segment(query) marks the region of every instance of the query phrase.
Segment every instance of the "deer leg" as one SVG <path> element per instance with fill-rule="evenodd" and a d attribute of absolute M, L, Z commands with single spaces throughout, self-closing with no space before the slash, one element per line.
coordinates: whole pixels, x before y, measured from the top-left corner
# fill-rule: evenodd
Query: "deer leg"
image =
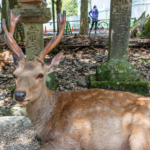
<path fill-rule="evenodd" d="M 150 146 L 149 133 L 147 133 L 147 131 L 150 132 L 147 130 L 146 130 L 139 126 L 134 125 L 132 128 L 130 138 L 129 137 L 130 149 L 133 150 L 149 150 L 150 148 Z"/>

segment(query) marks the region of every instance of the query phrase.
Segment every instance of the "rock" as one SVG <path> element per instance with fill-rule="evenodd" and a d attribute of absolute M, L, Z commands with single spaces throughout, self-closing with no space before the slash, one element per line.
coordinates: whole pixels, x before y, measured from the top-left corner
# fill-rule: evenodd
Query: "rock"
<path fill-rule="evenodd" d="M 0 74 L 0 78 L 4 78 L 5 77 L 1 72 Z"/>
<path fill-rule="evenodd" d="M 18 104 L 14 105 L 11 109 L 11 115 L 14 116 L 27 116 L 26 108 L 24 107 L 22 107 Z"/>
<path fill-rule="evenodd" d="M 7 94 L 8 93 L 2 93 L 1 95 L 0 93 L 0 98 L 1 100 L 5 98 Z"/>
<path fill-rule="evenodd" d="M 147 67 L 145 68 L 150 68 L 150 64 L 149 64 L 145 66 Z"/>
<path fill-rule="evenodd" d="M 73 64 L 76 66 L 79 64 L 75 61 L 73 61 Z"/>
<path fill-rule="evenodd" d="M 134 57 L 139 57 L 141 55 L 139 54 L 133 54 Z"/>
<path fill-rule="evenodd" d="M 22 125 L 23 121 L 23 119 L 26 117 L 22 116 L 10 116 L 8 117 L 0 117 L 0 127 L 6 127 L 7 126 L 11 127 L 16 126 L 17 123 L 17 126 Z"/>
<path fill-rule="evenodd" d="M 4 108 L 0 108 L 0 116 L 11 116 L 11 111 Z"/>
<path fill-rule="evenodd" d="M 31 126 L 31 121 L 29 119 L 25 118 L 24 118 L 23 122 L 24 120 L 23 124 L 26 128 L 27 127 Z"/>
<path fill-rule="evenodd" d="M 62 87 L 60 87 L 59 90 L 62 91 L 65 89 Z"/>
<path fill-rule="evenodd" d="M 83 71 L 83 67 L 78 65 L 79 66 L 75 69 L 79 72 L 82 72 Z"/>
<path fill-rule="evenodd" d="M 68 89 L 71 87 L 68 85 L 66 85 L 65 88 Z"/>
<path fill-rule="evenodd" d="M 5 101 L 3 100 L 1 100 L 0 103 L 0 107 L 2 107 L 4 105 Z"/>
<path fill-rule="evenodd" d="M 1 90 L 2 89 L 5 89 L 6 86 L 4 85 L 0 85 Z"/>
<path fill-rule="evenodd" d="M 85 79 L 82 78 L 78 80 L 77 83 L 79 86 L 86 87 L 87 85 Z"/>

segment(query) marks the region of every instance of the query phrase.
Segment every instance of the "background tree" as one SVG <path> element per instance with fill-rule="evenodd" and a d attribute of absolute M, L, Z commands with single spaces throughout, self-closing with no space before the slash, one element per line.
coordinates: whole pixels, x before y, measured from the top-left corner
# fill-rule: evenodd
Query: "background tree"
<path fill-rule="evenodd" d="M 91 11 L 92 8 L 92 0 L 89 0 L 89 7 Z"/>
<path fill-rule="evenodd" d="M 62 4 L 62 0 L 54 0 L 54 5 L 55 11 L 57 15 L 55 16 L 58 16 L 59 13 L 61 13 Z M 49 0 L 48 2 L 51 6 L 52 4 L 52 0 Z M 56 17 L 56 18 L 57 18 L 57 17 Z"/>
<path fill-rule="evenodd" d="M 23 23 L 19 22 L 16 24 L 15 32 L 14 30 L 14 35 L 13 35 L 15 40 L 18 42 L 23 42 L 25 37 L 24 34 L 24 27 Z M 15 5 L 19 4 L 18 3 L 17 0 L 9 0 L 9 5 L 10 9 L 14 9 Z"/>
<path fill-rule="evenodd" d="M 88 33 L 88 0 L 81 0 L 81 13 L 80 26 L 80 30 L 79 34 L 82 35 L 87 35 Z"/>
<path fill-rule="evenodd" d="M 9 1 L 7 0 L 2 0 L 2 18 L 5 18 L 7 30 L 8 29 L 9 31 L 10 27 L 9 14 Z M 3 29 L 2 28 L 2 33 L 4 33 Z"/>
<path fill-rule="evenodd" d="M 66 14 L 67 16 L 71 16 L 78 15 L 78 4 L 77 0 L 58 0 L 54 1 L 54 6 L 56 10 L 57 14 L 58 15 L 61 11 L 66 10 Z M 52 4 L 52 0 L 49 0 L 49 4 L 53 5 Z"/>
<path fill-rule="evenodd" d="M 62 0 L 57 0 L 55 1 L 56 7 L 57 17 L 59 13 L 61 13 L 62 4 Z"/>
<path fill-rule="evenodd" d="M 67 14 L 65 15 L 69 16 L 73 16 L 78 15 L 78 5 L 77 0 L 62 0 L 62 10 L 66 10 L 66 11 Z"/>

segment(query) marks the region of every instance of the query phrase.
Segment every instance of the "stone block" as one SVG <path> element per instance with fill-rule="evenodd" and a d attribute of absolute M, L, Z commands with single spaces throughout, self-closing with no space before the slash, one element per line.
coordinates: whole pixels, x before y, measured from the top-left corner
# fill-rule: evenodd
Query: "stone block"
<path fill-rule="evenodd" d="M 141 81 L 96 81 L 96 76 L 95 74 L 91 74 L 90 76 L 90 80 L 89 89 L 94 88 L 106 89 L 119 91 L 123 91 L 135 93 L 143 95 L 146 95 L 149 91 L 149 86 L 148 82 L 147 82 L 142 79 L 139 80 Z"/>
<path fill-rule="evenodd" d="M 126 61 L 112 60 L 105 62 L 101 64 L 101 65 L 97 67 L 96 72 L 96 76 L 98 81 L 139 81 L 140 79 L 140 71 L 135 68 L 134 65 Z"/>
<path fill-rule="evenodd" d="M 50 8 L 43 8 L 45 7 L 41 8 L 36 8 L 32 7 L 34 8 L 30 7 L 32 8 L 15 8 L 14 11 L 14 15 L 17 16 L 18 14 L 22 14 L 20 15 L 22 16 L 19 21 L 25 23 L 47 23 L 50 19 L 51 21 L 51 15 Z"/>

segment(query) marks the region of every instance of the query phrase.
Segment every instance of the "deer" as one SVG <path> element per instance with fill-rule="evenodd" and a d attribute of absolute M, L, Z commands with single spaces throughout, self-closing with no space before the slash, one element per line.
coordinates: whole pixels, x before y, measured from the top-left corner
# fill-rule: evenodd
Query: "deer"
<path fill-rule="evenodd" d="M 42 147 L 38 150 L 150 150 L 150 99 L 141 95 L 127 92 L 102 89 L 93 89 L 69 91 L 57 91 L 46 88 L 45 79 L 48 73 L 55 71 L 63 55 L 62 51 L 54 57 L 44 62 L 44 57 L 57 45 L 63 35 L 66 21 L 66 11 L 58 15 L 59 25 L 59 33 L 56 38 L 55 35 L 45 48 L 34 61 L 27 61 L 22 51 L 13 38 L 13 34 L 16 24 L 20 17 L 20 14 L 16 17 L 14 16 L 12 11 L 10 11 L 10 22 L 11 26 L 9 33 L 6 27 L 5 19 L 3 19 L 2 23 L 5 34 L 5 40 L 8 46 L 13 53 L 13 57 L 16 68 L 14 72 L 16 87 L 14 94 L 14 98 L 20 105 L 26 105 L 28 116 L 36 130 L 37 134 L 37 138 L 41 139 L 42 143 Z"/>

